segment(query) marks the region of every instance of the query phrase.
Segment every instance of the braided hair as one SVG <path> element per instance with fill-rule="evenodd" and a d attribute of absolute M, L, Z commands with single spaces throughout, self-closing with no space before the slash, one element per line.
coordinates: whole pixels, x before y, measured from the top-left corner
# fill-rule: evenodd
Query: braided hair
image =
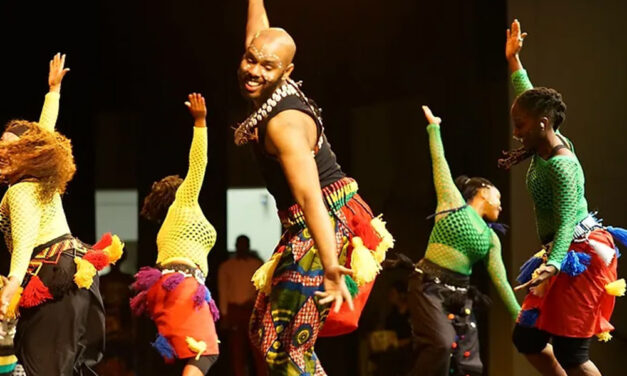
<path fill-rule="evenodd" d="M 544 116 L 549 119 L 554 130 L 558 130 L 565 120 L 567 107 L 562 98 L 561 94 L 554 89 L 543 87 L 538 87 L 525 91 L 516 98 L 515 103 L 526 112 L 533 116 L 540 117 Z M 511 151 L 504 151 L 502 158 L 498 160 L 498 166 L 506 170 L 532 156 L 534 153 L 521 147 Z"/>
<path fill-rule="evenodd" d="M 479 177 L 474 177 L 470 178 L 465 175 L 461 175 L 455 179 L 455 183 L 457 187 L 462 194 L 463 198 L 467 201 L 469 201 L 474 198 L 481 188 L 494 187 L 494 184 L 487 179 Z"/>

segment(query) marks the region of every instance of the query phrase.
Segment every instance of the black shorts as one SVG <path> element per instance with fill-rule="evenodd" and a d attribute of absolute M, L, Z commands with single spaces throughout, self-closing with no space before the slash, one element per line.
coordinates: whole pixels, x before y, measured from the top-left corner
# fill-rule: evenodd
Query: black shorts
<path fill-rule="evenodd" d="M 589 348 L 593 337 L 587 338 L 578 338 L 557 336 L 536 328 L 524 327 L 516 324 L 513 333 L 513 342 L 519 352 L 525 354 L 536 354 L 541 352 L 551 340 L 553 346 L 555 357 L 563 368 L 567 369 L 581 365 L 589 360 Z"/>

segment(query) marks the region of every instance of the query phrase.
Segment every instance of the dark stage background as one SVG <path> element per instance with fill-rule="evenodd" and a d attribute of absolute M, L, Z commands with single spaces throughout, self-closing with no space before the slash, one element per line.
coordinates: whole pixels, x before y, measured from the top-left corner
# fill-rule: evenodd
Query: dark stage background
<path fill-rule="evenodd" d="M 293 78 L 304 81 L 304 91 L 323 107 L 327 134 L 345 171 L 359 181 L 361 194 L 376 212 L 384 212 L 398 249 L 417 261 L 423 254 L 432 222 L 423 219 L 436 208 L 424 120 L 418 105 L 427 104 L 443 119 L 443 137 L 452 173 L 488 177 L 503 191 L 503 222 L 513 224 L 512 233 L 503 239 L 505 260 L 511 279 L 520 263 L 537 248 L 530 204 L 523 187 L 524 166 L 510 174 L 496 169 L 496 158 L 510 143 L 509 107 L 511 96 L 503 49 L 507 24 L 516 15 L 530 34 L 523 58 L 534 82 L 562 90 L 569 106 L 567 134 L 573 138 L 587 174 L 588 201 L 612 224 L 627 225 L 623 187 L 627 182 L 623 130 L 627 84 L 627 50 L 619 17 L 627 13 L 626 2 L 557 1 L 551 6 L 539 1 L 465 1 L 425 2 L 402 0 L 289 1 L 267 0 L 271 25 L 287 28 L 299 45 Z M 78 172 L 63 201 L 73 233 L 86 241 L 94 241 L 94 189 L 137 188 L 142 199 L 154 181 L 168 174 L 185 174 L 193 124 L 183 104 L 187 92 L 200 91 L 208 98 L 209 160 L 200 205 L 219 233 L 218 242 L 209 257 L 209 284 L 214 294 L 217 265 L 227 257 L 225 189 L 263 184 L 248 152 L 233 147 L 231 126 L 245 117 L 247 108 L 238 92 L 235 73 L 243 48 L 246 1 L 72 1 L 54 3 L 4 2 L 0 3 L 0 35 L 3 94 L 0 122 L 16 117 L 37 120 L 47 85 L 47 62 L 56 51 L 67 53 L 70 72 L 64 82 L 58 129 L 73 139 Z M 489 283 L 484 267 L 476 266 L 474 280 L 485 291 L 492 291 L 494 303 L 490 311 L 480 315 L 483 357 L 490 375 L 534 375 L 522 358 L 515 353 L 509 338 L 512 324 Z M 379 279 L 357 333 L 340 338 L 320 340 L 316 349 L 330 375 L 358 375 L 359 339 L 380 323 L 386 311 L 386 290 L 402 273 L 386 273 Z M 619 375 L 617 354 L 627 351 L 625 303 L 619 300 L 614 322 L 618 328 L 613 343 L 593 346 L 593 355 L 606 375 Z M 164 375 L 161 362 L 147 343 L 154 335 L 148 322 L 140 321 L 133 358 L 138 375 Z M 139 221 L 139 265 L 154 263 L 156 227 Z M 210 374 L 229 375 L 224 354 Z"/>

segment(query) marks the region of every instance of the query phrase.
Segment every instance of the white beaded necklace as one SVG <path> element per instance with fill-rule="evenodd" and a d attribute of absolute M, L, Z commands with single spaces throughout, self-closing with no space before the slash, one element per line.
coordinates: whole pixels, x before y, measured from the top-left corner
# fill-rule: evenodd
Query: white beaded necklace
<path fill-rule="evenodd" d="M 291 79 L 287 79 L 281 86 L 277 87 L 270 97 L 255 111 L 251 114 L 235 128 L 234 140 L 236 145 L 240 146 L 257 139 L 256 132 L 256 128 L 262 121 L 266 119 L 273 109 L 285 98 L 292 95 L 296 95 L 302 99 L 311 109 L 322 125 L 322 120 L 320 116 L 320 110 L 314 107 L 300 89 L 301 82 L 296 82 Z"/>

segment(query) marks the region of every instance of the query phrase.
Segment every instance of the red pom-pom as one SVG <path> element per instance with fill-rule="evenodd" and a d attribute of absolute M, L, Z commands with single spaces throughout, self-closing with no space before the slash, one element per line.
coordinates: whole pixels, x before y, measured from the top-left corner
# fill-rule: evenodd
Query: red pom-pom
<path fill-rule="evenodd" d="M 109 259 L 107 255 L 103 251 L 92 249 L 83 256 L 83 260 L 90 262 L 96 269 L 100 271 L 109 265 Z"/>
<path fill-rule="evenodd" d="M 363 242 L 364 246 L 370 250 L 375 251 L 381 240 L 375 230 L 370 223 L 370 222 L 360 217 L 354 216 L 351 220 L 350 226 L 355 235 L 361 238 Z"/>
<path fill-rule="evenodd" d="M 103 250 L 110 245 L 111 245 L 112 241 L 112 234 L 110 233 L 105 233 L 97 243 L 93 245 L 92 249 L 97 250 Z"/>
<path fill-rule="evenodd" d="M 30 280 L 24 289 L 19 303 L 20 307 L 29 308 L 34 307 L 46 301 L 47 300 L 51 300 L 53 297 L 48 288 L 46 287 L 38 276 L 35 275 L 30 278 Z"/>

